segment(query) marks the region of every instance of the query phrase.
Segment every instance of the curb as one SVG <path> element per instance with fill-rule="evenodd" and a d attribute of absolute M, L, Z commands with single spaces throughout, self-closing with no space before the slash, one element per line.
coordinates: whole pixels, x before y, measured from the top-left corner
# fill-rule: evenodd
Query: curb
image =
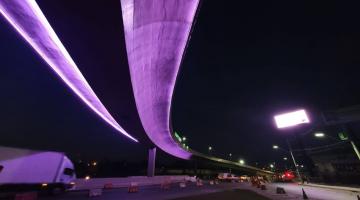
<path fill-rule="evenodd" d="M 326 185 L 318 184 L 312 184 L 306 183 L 308 184 L 298 184 L 300 185 L 307 186 L 318 187 L 332 189 L 344 190 L 354 192 L 360 192 L 360 188 L 351 187 L 337 186 Z"/>

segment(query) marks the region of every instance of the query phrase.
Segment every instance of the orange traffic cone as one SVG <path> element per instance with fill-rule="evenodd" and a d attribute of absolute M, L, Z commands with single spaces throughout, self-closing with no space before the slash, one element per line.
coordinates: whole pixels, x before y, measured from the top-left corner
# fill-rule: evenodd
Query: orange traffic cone
<path fill-rule="evenodd" d="M 303 199 L 308 199 L 308 197 L 305 192 L 303 188 L 302 187 Z"/>

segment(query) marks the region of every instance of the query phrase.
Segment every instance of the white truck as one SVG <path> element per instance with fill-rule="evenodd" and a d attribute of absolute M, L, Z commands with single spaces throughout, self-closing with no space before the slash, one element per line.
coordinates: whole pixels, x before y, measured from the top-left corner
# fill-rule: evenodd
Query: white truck
<path fill-rule="evenodd" d="M 73 164 L 64 153 L 47 151 L 38 151 L 0 146 L 0 192 L 37 191 L 49 191 L 53 193 L 59 193 L 71 188 L 74 186 L 74 181 L 76 177 Z"/>

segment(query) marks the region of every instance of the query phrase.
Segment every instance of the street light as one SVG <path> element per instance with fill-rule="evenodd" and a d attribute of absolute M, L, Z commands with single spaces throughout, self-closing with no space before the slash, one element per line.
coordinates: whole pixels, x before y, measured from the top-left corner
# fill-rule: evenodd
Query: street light
<path fill-rule="evenodd" d="M 273 149 L 278 149 L 280 147 L 277 145 L 273 145 Z"/>
<path fill-rule="evenodd" d="M 270 164 L 270 168 L 274 168 L 274 165 L 272 164 Z"/>
<path fill-rule="evenodd" d="M 286 128 L 296 126 L 300 124 L 306 123 L 310 123 L 310 121 L 305 111 L 305 110 L 301 109 L 303 110 L 299 110 L 287 113 L 281 114 L 274 116 L 275 121 L 277 126 L 277 128 L 281 129 L 282 128 Z"/>
<path fill-rule="evenodd" d="M 283 160 L 287 160 L 287 157 L 284 157 Z"/>
<path fill-rule="evenodd" d="M 292 112 L 284 113 L 279 115 L 275 115 L 274 117 L 277 128 L 280 129 L 292 127 L 302 124 L 306 123 L 310 123 L 310 121 L 305 110 L 301 109 L 302 110 L 297 110 Z M 289 148 L 289 151 L 296 169 L 297 174 L 300 180 L 302 181 L 298 167 L 298 166 L 293 155 L 292 149 L 290 144 L 288 140 L 286 140 Z"/>
<path fill-rule="evenodd" d="M 326 136 L 328 138 L 334 139 L 334 140 L 338 141 L 340 140 L 336 138 L 329 135 L 325 135 L 324 133 L 314 133 L 314 136 L 318 138 L 324 138 Z M 359 160 L 360 160 L 360 153 L 357 147 L 353 141 L 351 140 L 349 140 L 350 143 L 353 149 Z M 348 138 L 347 138 L 343 140 L 348 140 Z"/>
<path fill-rule="evenodd" d="M 186 141 L 186 137 L 183 137 L 182 140 L 184 143 Z"/>
<path fill-rule="evenodd" d="M 245 164 L 245 161 L 242 159 L 240 159 L 239 162 L 241 165 Z"/>
<path fill-rule="evenodd" d="M 211 145 L 210 147 L 209 145 L 208 150 L 211 151 L 212 149 Z"/>
<path fill-rule="evenodd" d="M 314 133 L 314 136 L 318 138 L 326 137 L 325 136 L 325 134 L 321 132 L 318 132 Z"/>

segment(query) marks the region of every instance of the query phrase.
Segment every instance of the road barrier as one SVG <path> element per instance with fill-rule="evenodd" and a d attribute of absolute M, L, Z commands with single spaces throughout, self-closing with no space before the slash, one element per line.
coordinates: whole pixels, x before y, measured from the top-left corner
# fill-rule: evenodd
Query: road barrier
<path fill-rule="evenodd" d="M 276 189 L 276 193 L 279 194 L 286 194 L 285 189 L 281 187 L 277 187 Z"/>
<path fill-rule="evenodd" d="M 128 188 L 130 183 L 133 182 L 137 182 L 139 187 L 143 186 L 156 185 L 160 185 L 164 180 L 169 179 L 174 183 L 178 183 L 184 181 L 184 179 L 187 180 L 191 181 L 196 182 L 196 178 L 185 175 L 175 175 L 171 176 L 153 176 L 155 177 L 137 176 L 126 177 L 116 178 L 91 178 L 90 180 L 86 180 L 83 178 L 78 179 L 75 181 L 76 187 L 74 190 L 88 190 L 92 188 L 104 188 L 104 185 L 110 183 L 112 184 L 112 188 Z"/>
<path fill-rule="evenodd" d="M 129 193 L 134 193 L 138 192 L 139 188 L 138 190 L 138 183 L 134 182 L 131 182 L 129 187 L 128 190 Z"/>
<path fill-rule="evenodd" d="M 261 184 L 261 190 L 266 190 L 266 188 L 265 184 Z"/>
<path fill-rule="evenodd" d="M 203 186 L 203 183 L 201 179 L 198 179 L 196 183 L 196 186 L 200 187 Z"/>
<path fill-rule="evenodd" d="M 258 182 L 257 180 L 256 185 L 257 188 L 261 188 L 261 184 L 259 180 Z"/>
<path fill-rule="evenodd" d="M 170 189 L 171 185 L 171 180 L 164 180 L 161 184 L 161 189 L 165 189 L 166 190 Z"/>
<path fill-rule="evenodd" d="M 184 182 L 180 182 L 179 184 L 180 188 L 185 188 L 186 186 L 185 180 Z"/>
<path fill-rule="evenodd" d="M 95 197 L 103 195 L 102 194 L 102 189 L 90 189 L 88 195 L 90 197 Z"/>
<path fill-rule="evenodd" d="M 360 188 L 358 187 L 354 188 L 356 187 L 351 187 L 337 186 L 327 185 L 317 184 L 311 183 L 308 183 L 304 184 L 298 184 L 301 185 L 308 186 L 317 187 L 331 189 L 344 190 L 354 192 L 360 192 Z"/>
<path fill-rule="evenodd" d="M 37 196 L 37 192 L 29 192 L 25 193 L 20 193 L 15 195 L 15 200 L 37 200 L 38 194 Z"/>
<path fill-rule="evenodd" d="M 113 184 L 111 183 L 107 183 L 103 185 L 105 186 L 102 188 L 107 189 L 112 189 L 113 188 Z"/>

